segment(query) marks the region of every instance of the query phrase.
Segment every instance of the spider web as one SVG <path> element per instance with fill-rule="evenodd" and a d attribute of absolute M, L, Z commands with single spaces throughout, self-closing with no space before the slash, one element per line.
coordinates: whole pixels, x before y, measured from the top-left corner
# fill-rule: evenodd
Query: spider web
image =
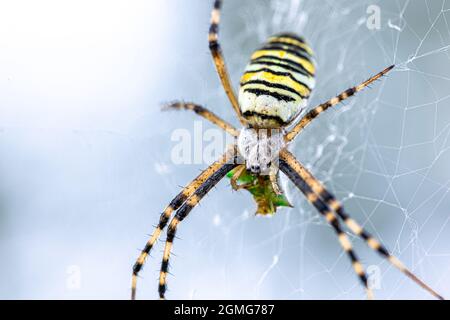
<path fill-rule="evenodd" d="M 97 1 L 82 1 L 70 7 L 55 1 L 28 2 L 26 13 L 20 4 L 8 3 L 0 12 L 0 61 L 3 69 L 0 79 L 0 158 L 1 236 L 0 298 L 129 298 L 131 267 L 160 211 L 179 190 L 207 164 L 178 165 L 171 162 L 172 132 L 181 128 L 192 132 L 200 121 L 192 115 L 159 112 L 157 104 L 179 98 L 202 103 L 233 124 L 237 122 L 213 68 L 205 40 L 212 1 Z M 274 33 L 290 30 L 306 37 L 316 53 L 318 67 L 316 88 L 308 105 L 312 107 L 394 63 L 398 66 L 387 77 L 320 117 L 298 137 L 291 150 L 342 202 L 350 213 L 420 277 L 445 297 L 450 297 L 449 197 L 450 171 L 450 62 L 450 0 L 348 1 L 283 0 L 225 1 L 221 27 L 221 40 L 231 77 L 235 86 L 252 51 Z M 281 210 L 272 218 L 254 217 L 255 205 L 247 192 L 231 192 L 227 181 L 219 184 L 179 227 L 170 269 L 168 298 L 219 298 L 334 299 L 365 298 L 364 293 L 332 230 L 297 190 L 284 179 L 283 183 L 295 208 Z M 370 250 L 361 240 L 351 237 L 357 253 L 370 273 L 377 299 L 430 298 L 428 294 Z M 138 298 L 155 298 L 162 243 L 157 244 L 138 284 Z M 369 5 L 380 7 L 381 29 L 370 30 L 366 25 Z M 72 281 L 73 272 L 78 273 L 81 284 Z"/>
<path fill-rule="evenodd" d="M 448 246 L 450 198 L 449 194 L 450 74 L 449 54 L 450 42 L 450 1 L 327 1 L 318 6 L 316 1 L 297 0 L 281 1 L 273 0 L 225 6 L 223 23 L 225 51 L 233 79 L 237 79 L 251 52 L 271 34 L 288 30 L 304 35 L 315 50 L 318 67 L 317 85 L 309 106 L 315 105 L 360 82 L 395 62 L 396 70 L 352 99 L 323 115 L 298 138 L 292 150 L 298 157 L 344 204 L 348 212 L 380 240 L 413 271 L 443 295 L 449 295 L 450 250 Z M 211 223 L 201 237 L 196 230 L 184 233 L 183 239 L 195 238 L 180 250 L 204 251 L 188 284 L 192 298 L 273 298 L 306 299 L 316 298 L 335 299 L 364 298 L 364 293 L 350 266 L 347 256 L 342 253 L 332 230 L 298 192 L 284 181 L 296 209 L 282 211 L 270 220 L 253 217 L 253 204 L 245 198 L 249 195 L 233 194 L 234 200 L 224 195 L 228 207 L 209 205 L 206 210 Z M 408 298 L 431 298 L 428 294 L 366 247 L 361 240 L 352 237 L 357 252 L 368 270 L 376 297 L 383 299 Z M 367 26 L 367 8 L 373 5 L 379 6 L 381 20 L 380 29 L 370 30 Z M 175 272 L 180 272 L 182 267 L 174 267 Z"/>

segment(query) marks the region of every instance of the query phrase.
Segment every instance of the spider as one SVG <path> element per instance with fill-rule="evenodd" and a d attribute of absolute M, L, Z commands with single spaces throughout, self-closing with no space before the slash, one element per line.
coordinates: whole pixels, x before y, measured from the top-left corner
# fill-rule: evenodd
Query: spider
<path fill-rule="evenodd" d="M 215 0 L 211 16 L 211 22 L 208 36 L 209 46 L 215 66 L 223 87 L 243 128 L 239 130 L 202 106 L 192 103 L 177 102 L 167 105 L 167 109 L 190 110 L 221 128 L 235 138 L 235 143 L 228 148 L 224 155 L 203 171 L 174 198 L 161 214 L 159 222 L 133 267 L 131 298 L 135 300 L 137 277 L 154 245 L 167 225 L 168 227 L 159 279 L 159 297 L 164 300 L 167 287 L 166 280 L 172 246 L 178 226 L 209 191 L 226 175 L 230 178 L 233 189 L 243 189 L 249 191 L 257 204 L 257 214 L 274 214 L 279 206 L 290 206 L 279 185 L 278 180 L 280 171 L 286 175 L 330 225 L 337 235 L 340 244 L 350 259 L 354 270 L 365 289 L 368 299 L 374 298 L 364 268 L 353 251 L 351 242 L 341 226 L 342 222 L 354 234 L 363 239 L 370 248 L 377 252 L 391 264 L 438 299 L 444 299 L 405 267 L 400 260 L 391 254 L 383 245 L 347 214 L 340 202 L 287 150 L 288 144 L 293 141 L 301 131 L 323 112 L 357 93 L 393 69 L 394 64 L 358 85 L 348 89 L 324 103 L 313 108 L 298 120 L 296 120 L 306 107 L 307 100 L 315 84 L 314 78 L 315 68 L 312 50 L 304 39 L 291 33 L 281 33 L 270 38 L 263 47 L 255 51 L 241 78 L 239 94 L 237 99 L 232 87 L 218 40 L 218 32 L 222 0 Z"/>

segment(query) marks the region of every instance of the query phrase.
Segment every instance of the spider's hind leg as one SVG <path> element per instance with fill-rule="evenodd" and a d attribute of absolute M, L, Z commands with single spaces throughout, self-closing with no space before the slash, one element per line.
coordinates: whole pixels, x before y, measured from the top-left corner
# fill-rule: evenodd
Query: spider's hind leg
<path fill-rule="evenodd" d="M 289 165 L 292 169 L 304 182 L 307 186 L 324 205 L 327 209 L 335 212 L 339 218 L 341 218 L 348 228 L 356 235 L 362 238 L 370 248 L 378 253 L 391 264 L 402 272 L 416 283 L 438 299 L 442 300 L 445 299 L 410 271 L 398 258 L 391 254 L 389 252 L 379 241 L 372 236 L 361 226 L 347 214 L 342 206 L 332 194 L 326 190 L 324 186 L 301 164 L 299 163 L 291 153 L 286 150 L 282 150 L 281 156 Z"/>
<path fill-rule="evenodd" d="M 392 65 L 380 72 L 358 85 L 348 89 L 344 91 L 335 97 L 332 98 L 326 102 L 319 105 L 312 109 L 303 116 L 298 122 L 285 136 L 286 142 L 292 141 L 301 131 L 317 117 L 323 112 L 329 108 L 334 106 L 347 99 L 371 84 L 385 75 L 395 67 Z"/>
<path fill-rule="evenodd" d="M 286 153 L 283 151 L 280 155 L 280 168 L 305 196 L 308 200 L 326 220 L 333 228 L 338 237 L 339 242 L 343 249 L 347 254 L 351 261 L 354 270 L 365 288 L 368 299 L 373 299 L 373 294 L 368 284 L 368 279 L 363 266 L 353 250 L 352 245 L 347 235 L 343 230 L 337 218 L 324 201 L 317 196 L 312 189 L 299 174 L 296 169 L 296 163 L 298 163 L 294 157 L 289 157 L 290 153 Z"/>

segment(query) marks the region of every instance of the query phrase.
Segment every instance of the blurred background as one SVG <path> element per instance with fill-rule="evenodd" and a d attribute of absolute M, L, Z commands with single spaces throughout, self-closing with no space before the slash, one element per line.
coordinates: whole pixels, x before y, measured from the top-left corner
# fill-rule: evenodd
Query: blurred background
<path fill-rule="evenodd" d="M 17 1 L 0 1 L 0 299 L 129 299 L 131 268 L 165 206 L 206 164 L 174 164 L 170 155 L 176 143 L 170 139 L 175 129 L 194 131 L 195 114 L 159 111 L 161 103 L 178 99 L 201 103 L 232 123 L 238 125 L 214 69 L 206 41 L 212 0 L 100 1 Z M 390 1 L 323 1 L 319 7 L 314 0 L 225 0 L 220 38 L 235 87 L 252 52 L 271 34 L 289 30 L 305 36 L 315 51 L 318 67 L 316 88 L 309 105 L 314 106 L 395 62 L 397 68 L 375 85 L 322 116 L 304 131 L 291 148 L 298 158 L 344 202 L 346 209 L 422 279 L 449 299 L 450 295 L 450 139 L 450 2 L 444 0 Z M 227 181 L 222 181 L 179 227 L 168 282 L 168 298 L 206 299 L 365 299 L 364 293 L 331 228 L 287 181 L 283 182 L 295 209 L 283 209 L 271 218 L 254 217 L 254 202 L 247 192 L 232 192 Z M 429 295 L 365 246 L 359 239 L 352 237 L 356 249 L 369 272 L 377 299 L 429 299 Z M 158 243 L 138 281 L 138 298 L 157 299 L 157 281 L 163 243 Z M 213 126 L 203 123 L 204 131 Z"/>

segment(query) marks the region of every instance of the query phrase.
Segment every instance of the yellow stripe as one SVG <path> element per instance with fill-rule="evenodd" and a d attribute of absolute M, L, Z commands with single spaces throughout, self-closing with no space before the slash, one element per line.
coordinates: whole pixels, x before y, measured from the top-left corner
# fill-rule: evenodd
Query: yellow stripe
<path fill-rule="evenodd" d="M 159 283 L 160 285 L 164 285 L 165 283 L 165 281 L 167 274 L 166 272 L 161 272 L 160 275 Z"/>
<path fill-rule="evenodd" d="M 356 261 L 354 262 L 353 263 L 353 267 L 355 271 L 358 275 L 360 275 L 364 274 L 364 269 L 360 262 Z"/>
<path fill-rule="evenodd" d="M 355 220 L 348 218 L 345 222 L 346 224 L 350 229 L 353 232 L 357 235 L 359 235 L 361 234 L 363 230 Z"/>
<path fill-rule="evenodd" d="M 332 222 L 335 220 L 336 220 L 336 218 L 333 213 L 329 212 L 328 211 L 325 215 L 326 220 L 331 223 Z"/>
<path fill-rule="evenodd" d="M 285 69 L 286 65 L 282 64 L 276 65 L 268 65 L 263 61 L 250 65 L 248 65 L 245 70 L 247 72 L 252 72 L 259 69 L 263 68 L 267 68 L 276 72 L 290 73 L 297 81 L 306 85 L 311 88 L 313 88 L 315 84 L 315 81 L 313 76 L 307 75 L 302 74 L 296 71 Z"/>
<path fill-rule="evenodd" d="M 295 39 L 287 37 L 271 37 L 269 40 L 269 42 L 282 42 L 287 44 L 291 44 L 302 48 L 310 55 L 314 55 L 314 53 L 310 46 L 309 46 L 305 43 L 303 43 Z"/>
<path fill-rule="evenodd" d="M 258 50 L 251 56 L 251 60 L 257 59 L 258 58 L 262 56 L 270 56 L 275 57 L 281 59 L 289 59 L 303 66 L 306 70 L 312 74 L 316 73 L 315 72 L 315 68 L 313 64 L 305 59 L 301 58 L 282 50 Z"/>
<path fill-rule="evenodd" d="M 192 207 L 196 205 L 197 205 L 200 200 L 199 196 L 195 194 L 194 194 L 187 200 L 186 204 Z"/>
<path fill-rule="evenodd" d="M 337 237 L 339 237 L 339 241 L 344 250 L 348 252 L 348 250 L 349 252 L 352 248 L 351 244 L 347 236 L 343 233 L 342 233 Z"/>
<path fill-rule="evenodd" d="M 367 244 L 370 245 L 368 246 L 374 250 L 378 250 L 380 247 L 380 243 L 372 237 L 367 240 Z"/>
<path fill-rule="evenodd" d="M 166 244 L 163 255 L 163 259 L 164 261 L 168 261 L 169 260 L 172 244 L 171 242 L 166 242 Z"/>
<path fill-rule="evenodd" d="M 310 93 L 306 86 L 300 84 L 290 78 L 286 76 L 275 75 L 268 72 L 250 72 L 252 73 L 247 73 L 242 76 L 241 81 L 244 83 L 250 80 L 256 80 L 254 79 L 263 80 L 276 84 L 281 84 L 289 87 L 300 93 L 300 95 L 307 97 Z"/>

